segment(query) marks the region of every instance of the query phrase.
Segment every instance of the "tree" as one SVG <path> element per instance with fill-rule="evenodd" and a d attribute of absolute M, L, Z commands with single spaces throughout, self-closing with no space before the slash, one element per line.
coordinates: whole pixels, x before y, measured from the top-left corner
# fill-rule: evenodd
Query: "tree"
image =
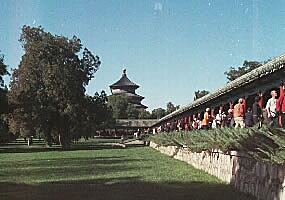
<path fill-rule="evenodd" d="M 234 80 L 243 75 L 261 66 L 263 64 L 257 61 L 249 61 L 245 60 L 243 64 L 244 65 L 237 68 L 237 69 L 233 67 L 230 67 L 229 71 L 224 72 L 225 76 L 226 75 L 229 82 Z M 263 63 L 265 63 L 271 60 L 268 60 Z"/>
<path fill-rule="evenodd" d="M 195 90 L 194 97 L 194 101 L 210 93 L 209 91 L 203 90 L 200 91 L 200 90 L 196 91 Z"/>
<path fill-rule="evenodd" d="M 4 89 L 3 88 L 5 87 L 3 77 L 5 75 L 9 75 L 9 72 L 7 70 L 7 66 L 4 62 L 4 56 L 5 55 L 1 54 L 1 50 L 0 52 L 0 88 Z"/>
<path fill-rule="evenodd" d="M 112 109 L 113 113 L 113 118 L 116 119 L 149 119 L 151 118 L 151 114 L 147 111 L 143 109 L 139 108 L 136 108 L 133 104 L 129 103 L 130 101 L 130 99 L 128 97 L 120 95 L 113 95 L 108 97 L 108 103 Z"/>
<path fill-rule="evenodd" d="M 7 70 L 7 66 L 4 62 L 4 56 L 5 55 L 1 54 L 1 50 L 0 53 L 0 114 L 4 114 L 3 113 L 7 114 L 8 110 L 8 102 L 7 95 L 8 91 L 7 87 L 4 83 L 4 81 L 3 76 L 8 75 L 10 75 L 8 71 Z"/>
<path fill-rule="evenodd" d="M 83 121 L 85 124 L 83 127 L 82 136 L 84 136 L 86 140 L 87 139 L 95 132 L 98 130 L 106 129 L 107 128 L 111 128 L 114 124 L 115 122 L 113 118 L 112 108 L 108 105 L 108 100 L 105 91 L 101 91 L 100 95 L 97 91 L 94 96 L 86 96 L 86 100 L 85 113 L 82 117 Z"/>
<path fill-rule="evenodd" d="M 178 109 L 179 109 L 180 106 L 179 105 L 177 106 L 173 106 L 175 105 L 171 102 L 168 102 L 166 106 L 166 114 L 169 114 L 173 112 Z"/>
<path fill-rule="evenodd" d="M 78 55 L 82 49 L 82 45 L 80 39 L 75 36 L 71 39 L 61 36 L 55 36 L 40 27 L 36 27 L 23 26 L 21 36 L 19 40 L 25 52 L 19 65 L 18 69 L 14 70 L 11 83 L 11 91 L 8 99 L 12 112 L 10 115 L 11 126 L 14 134 L 18 133 L 26 138 L 36 134 L 42 135 L 49 145 L 53 141 L 58 141 L 64 148 L 68 148 L 72 139 L 77 137 L 81 130 L 83 125 L 82 120 L 79 120 L 84 113 L 85 99 L 85 87 L 94 76 L 100 65 L 99 57 L 93 55 L 86 47 L 83 51 L 82 59 Z"/>
<path fill-rule="evenodd" d="M 144 109 L 140 109 L 139 108 L 138 119 L 151 119 L 151 117 L 152 117 L 150 112 Z"/>
<path fill-rule="evenodd" d="M 7 115 L 8 111 L 8 101 L 7 97 L 8 91 L 7 87 L 4 83 L 3 76 L 8 75 L 9 75 L 8 71 L 7 70 L 7 66 L 4 62 L 4 55 L 2 54 L 0 54 L 0 143 L 7 142 L 11 140 L 12 139 L 12 135 L 10 131 L 9 131 Z"/>
<path fill-rule="evenodd" d="M 97 130 L 105 129 L 107 128 L 111 128 L 114 124 L 113 114 L 112 109 L 108 104 L 108 99 L 106 94 L 104 90 L 100 92 L 100 95 L 96 92 L 93 98 L 94 100 L 94 105 L 93 109 L 95 116 L 95 123 L 98 129 Z"/>
<path fill-rule="evenodd" d="M 159 108 L 152 110 L 152 114 L 151 114 L 153 119 L 159 119 L 165 116 L 166 114 L 166 110 L 162 108 Z"/>
<path fill-rule="evenodd" d="M 127 111 L 126 113 L 128 106 L 128 98 L 120 95 L 113 95 L 108 97 L 108 103 L 111 108 L 112 108 L 113 114 L 113 118 L 118 119 L 126 119 L 128 118 Z"/>
<path fill-rule="evenodd" d="M 139 117 L 139 109 L 137 108 L 132 104 L 128 104 L 126 112 L 127 114 L 127 118 L 130 119 L 138 119 Z"/>

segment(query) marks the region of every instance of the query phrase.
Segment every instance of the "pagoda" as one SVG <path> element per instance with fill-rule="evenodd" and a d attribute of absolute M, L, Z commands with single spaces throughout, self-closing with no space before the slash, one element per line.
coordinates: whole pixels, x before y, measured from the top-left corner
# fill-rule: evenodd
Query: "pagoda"
<path fill-rule="evenodd" d="M 126 73 L 126 69 L 123 69 L 123 73 L 121 79 L 115 83 L 109 86 L 111 90 L 112 95 L 111 96 L 115 95 L 119 95 L 128 97 L 129 101 L 128 103 L 133 104 L 136 108 L 140 108 L 145 109 L 148 107 L 140 103 L 144 99 L 144 97 L 136 94 L 135 91 L 137 89 L 140 87 L 128 79 Z"/>

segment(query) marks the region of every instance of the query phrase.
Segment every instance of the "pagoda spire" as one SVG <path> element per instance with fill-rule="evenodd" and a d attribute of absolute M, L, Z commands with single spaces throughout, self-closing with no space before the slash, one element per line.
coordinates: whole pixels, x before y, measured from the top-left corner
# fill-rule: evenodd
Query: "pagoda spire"
<path fill-rule="evenodd" d="M 123 72 L 122 76 L 126 76 L 126 68 L 123 68 L 122 72 L 123 70 Z"/>

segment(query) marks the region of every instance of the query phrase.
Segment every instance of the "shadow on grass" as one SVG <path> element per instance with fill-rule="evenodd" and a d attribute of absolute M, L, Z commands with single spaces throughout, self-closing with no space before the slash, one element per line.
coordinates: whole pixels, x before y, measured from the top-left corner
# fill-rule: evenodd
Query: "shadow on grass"
<path fill-rule="evenodd" d="M 91 176 L 92 174 L 99 175 L 107 175 L 115 173 L 129 171 L 127 172 L 137 171 L 137 166 L 130 165 L 138 163 L 148 160 L 136 159 L 132 159 L 125 157 L 114 157 L 110 158 L 105 157 L 89 158 L 78 158 L 72 158 L 40 159 L 36 159 L 28 160 L 27 162 L 23 161 L 20 165 L 14 165 L 11 167 L 11 162 L 5 162 L 1 163 L 0 168 L 0 182 L 6 178 L 12 175 L 1 173 L 1 169 L 11 168 L 9 172 L 13 174 L 13 177 L 22 177 L 22 181 L 26 181 L 31 179 L 33 177 L 36 179 L 45 179 L 49 182 L 55 179 L 66 179 L 66 177 L 76 177 Z M 140 169 L 145 170 L 149 170 L 151 167 L 140 167 Z"/>
<path fill-rule="evenodd" d="M 11 199 L 16 200 L 20 199 L 23 200 L 27 199 L 32 200 L 50 199 L 87 200 L 95 199 L 98 200 L 134 199 L 139 200 L 157 199 L 162 200 L 170 199 L 177 200 L 183 200 L 187 199 L 194 200 L 253 200 L 254 198 L 245 195 L 233 190 L 230 185 L 216 184 L 209 184 L 198 182 L 181 183 L 177 182 L 163 183 L 158 183 L 141 181 L 141 177 L 123 177 L 125 178 L 88 180 L 72 181 L 65 181 L 49 183 L 43 183 L 36 185 L 18 184 L 5 182 L 0 184 L 0 200 L 6 200 Z"/>
<path fill-rule="evenodd" d="M 0 153 L 22 153 L 41 152 L 60 151 L 69 151 L 88 150 L 94 150 L 113 149 L 122 149 L 123 147 L 121 146 L 108 144 L 100 143 L 94 143 L 96 144 L 89 143 L 83 144 L 85 143 L 74 144 L 70 146 L 72 147 L 68 150 L 63 150 L 61 146 L 57 145 L 55 145 L 51 147 L 46 147 L 43 145 L 33 145 L 29 146 L 21 144 L 14 144 L 1 145 L 0 148 Z M 135 147 L 135 145 L 133 145 L 129 147 Z"/>

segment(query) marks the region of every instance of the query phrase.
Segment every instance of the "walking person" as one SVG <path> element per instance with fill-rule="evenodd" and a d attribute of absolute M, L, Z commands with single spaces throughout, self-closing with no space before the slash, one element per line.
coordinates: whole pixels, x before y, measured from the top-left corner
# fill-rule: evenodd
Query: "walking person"
<path fill-rule="evenodd" d="M 221 128 L 222 118 L 222 112 L 220 109 L 218 115 L 217 113 L 215 120 L 216 118 L 216 126 L 217 128 Z"/>
<path fill-rule="evenodd" d="M 252 106 L 253 123 L 253 126 L 257 124 L 261 121 L 262 117 L 262 111 L 260 107 L 258 101 L 259 103 L 260 98 L 261 97 L 257 96 L 255 97 L 255 101 L 253 105 Z"/>
<path fill-rule="evenodd" d="M 271 126 L 278 126 L 278 119 L 276 111 L 276 105 L 277 101 L 276 96 L 277 98 L 277 92 L 274 90 L 272 90 L 271 93 L 271 98 L 267 101 L 266 108 L 268 119 L 269 122 Z"/>
<path fill-rule="evenodd" d="M 206 110 L 204 114 L 204 117 L 202 121 L 202 129 L 207 130 L 208 130 L 209 126 L 209 113 L 210 109 L 208 108 L 206 108 Z"/>
<path fill-rule="evenodd" d="M 234 122 L 233 115 L 232 111 L 233 112 L 231 108 L 230 110 L 229 108 L 228 113 L 226 116 L 226 126 L 229 127 L 234 127 Z"/>
<path fill-rule="evenodd" d="M 241 97 L 238 101 L 238 102 L 234 107 L 234 111 L 233 116 L 234 114 L 235 128 L 241 127 L 242 128 L 246 127 L 245 126 L 244 117 L 245 112 L 244 111 L 244 107 L 243 100 Z"/>
<path fill-rule="evenodd" d="M 246 110 L 248 111 L 245 113 L 245 123 L 246 127 L 252 127 L 253 125 L 253 114 L 250 107 Z"/>
<path fill-rule="evenodd" d="M 278 99 L 277 98 L 276 110 L 279 115 L 279 123 L 280 127 L 285 127 L 285 93 L 284 89 L 285 90 L 283 82 L 281 82 L 280 87 L 280 95 Z"/>

